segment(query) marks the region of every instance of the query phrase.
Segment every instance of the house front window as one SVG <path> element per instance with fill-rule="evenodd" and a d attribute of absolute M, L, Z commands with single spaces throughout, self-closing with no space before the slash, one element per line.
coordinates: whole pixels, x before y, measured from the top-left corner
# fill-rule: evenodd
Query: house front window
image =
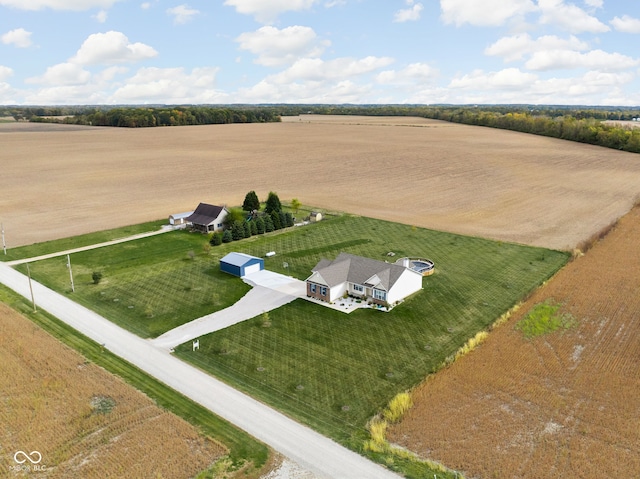
<path fill-rule="evenodd" d="M 327 290 L 327 288 L 325 287 L 321 287 L 320 292 L 321 296 L 326 296 Z"/>
<path fill-rule="evenodd" d="M 357 284 L 353 284 L 352 286 L 352 290 L 357 293 L 363 293 L 364 291 L 364 286 Z"/>
<path fill-rule="evenodd" d="M 316 285 L 314 284 L 310 284 L 310 292 L 312 293 L 316 293 Z"/>
<path fill-rule="evenodd" d="M 375 299 L 385 301 L 386 299 L 386 292 L 381 290 L 375 289 L 373 291 L 373 295 Z"/>

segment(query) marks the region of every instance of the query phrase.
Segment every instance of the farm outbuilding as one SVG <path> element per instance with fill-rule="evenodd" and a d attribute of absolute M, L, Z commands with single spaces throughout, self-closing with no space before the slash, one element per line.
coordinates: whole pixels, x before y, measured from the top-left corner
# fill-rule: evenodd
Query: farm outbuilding
<path fill-rule="evenodd" d="M 260 271 L 264 269 L 264 259 L 242 253 L 232 252 L 223 257 L 220 261 L 220 267 L 221 271 L 231 274 L 235 276 L 241 277 Z"/>
<path fill-rule="evenodd" d="M 195 212 L 194 211 L 190 211 L 181 213 L 173 214 L 169 216 L 169 224 L 175 226 L 188 225 L 192 223 L 186 219 Z"/>

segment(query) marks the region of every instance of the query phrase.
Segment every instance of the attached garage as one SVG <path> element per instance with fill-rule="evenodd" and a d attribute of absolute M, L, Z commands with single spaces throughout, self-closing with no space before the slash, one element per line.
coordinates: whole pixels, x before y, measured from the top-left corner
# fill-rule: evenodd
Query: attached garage
<path fill-rule="evenodd" d="M 264 259 L 242 253 L 232 252 L 223 257 L 220 261 L 220 265 L 221 271 L 240 277 L 245 276 L 260 271 L 264 269 Z"/>

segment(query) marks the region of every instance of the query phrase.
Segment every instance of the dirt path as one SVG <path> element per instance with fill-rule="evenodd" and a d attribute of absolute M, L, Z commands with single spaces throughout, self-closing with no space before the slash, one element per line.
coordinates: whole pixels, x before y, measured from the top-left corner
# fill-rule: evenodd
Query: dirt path
<path fill-rule="evenodd" d="M 33 262 L 66 255 L 78 252 L 90 250 L 121 243 L 131 241 L 164 233 L 173 230 L 170 228 L 163 228 L 163 229 L 156 231 L 138 234 L 101 243 L 94 244 L 53 253 L 42 255 L 36 257 L 26 258 L 11 261 L 4 263 L 10 266 Z"/>
<path fill-rule="evenodd" d="M 244 430 L 320 478 L 352 479 L 391 479 L 400 477 L 375 464 L 259 402 L 239 392 L 201 371 L 171 356 L 168 352 L 154 346 L 149 342 L 126 331 L 91 311 L 33 281 L 34 293 L 38 307 L 44 309 L 88 337 L 102 344 L 109 350 Z M 27 298 L 30 297 L 27 277 L 5 264 L 0 264 L 0 282 Z"/>

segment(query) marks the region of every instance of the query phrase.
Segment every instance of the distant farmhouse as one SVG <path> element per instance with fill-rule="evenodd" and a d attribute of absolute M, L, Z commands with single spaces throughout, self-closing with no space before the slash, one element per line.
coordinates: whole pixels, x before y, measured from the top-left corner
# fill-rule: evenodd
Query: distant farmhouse
<path fill-rule="evenodd" d="M 200 203 L 191 215 L 184 220 L 190 222 L 193 229 L 206 233 L 222 230 L 224 220 L 228 213 L 228 210 L 223 206 L 217 206 L 204 203 Z"/>
<path fill-rule="evenodd" d="M 400 264 L 393 264 L 341 252 L 334 261 L 323 259 L 312 269 L 312 275 L 306 280 L 307 290 L 307 296 L 327 302 L 333 302 L 347 294 L 381 305 L 391 305 L 422 289 L 422 274 Z"/>

